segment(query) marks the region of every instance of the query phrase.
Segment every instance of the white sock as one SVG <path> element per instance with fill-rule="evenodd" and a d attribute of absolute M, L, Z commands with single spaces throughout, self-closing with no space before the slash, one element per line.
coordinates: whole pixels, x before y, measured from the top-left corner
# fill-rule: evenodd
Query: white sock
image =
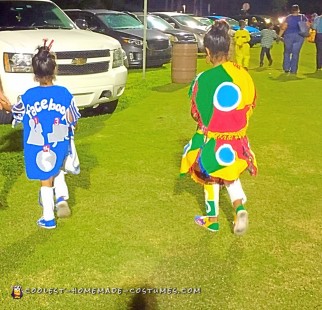
<path fill-rule="evenodd" d="M 42 186 L 40 190 L 42 203 L 43 207 L 43 216 L 44 220 L 48 221 L 53 219 L 55 218 L 54 213 L 54 191 L 52 187 L 48 187 Z"/>
<path fill-rule="evenodd" d="M 247 200 L 247 198 L 242 188 L 242 186 L 239 178 L 232 183 L 228 185 L 226 185 L 226 188 L 230 197 L 230 198 L 232 205 L 234 201 L 241 199 L 243 204 L 245 204 Z"/>
<path fill-rule="evenodd" d="M 61 197 L 64 197 L 65 201 L 69 199 L 69 193 L 67 185 L 65 179 L 65 172 L 61 170 L 58 175 L 54 178 L 54 184 L 56 200 Z"/>

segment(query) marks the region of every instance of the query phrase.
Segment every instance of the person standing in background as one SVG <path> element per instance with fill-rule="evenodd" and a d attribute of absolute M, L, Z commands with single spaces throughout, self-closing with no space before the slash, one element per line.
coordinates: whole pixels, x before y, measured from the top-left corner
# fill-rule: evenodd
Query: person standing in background
<path fill-rule="evenodd" d="M 273 42 L 278 39 L 278 37 L 275 31 L 274 29 L 273 31 L 274 26 L 272 23 L 268 23 L 270 24 L 267 24 L 267 29 L 262 29 L 261 32 L 262 37 L 261 40 L 261 45 L 260 62 L 260 66 L 261 68 L 264 64 L 264 59 L 265 53 L 269 62 L 269 66 L 271 66 L 273 62 L 270 52 Z"/>
<path fill-rule="evenodd" d="M 301 21 L 306 21 L 309 27 L 309 22 L 305 15 L 300 14 L 300 10 L 298 5 L 293 5 L 291 9 L 291 14 L 287 16 L 281 26 L 281 29 L 279 33 L 279 36 L 284 38 L 284 46 L 283 69 L 285 73 L 297 74 L 298 69 L 299 57 L 302 46 L 304 41 L 304 37 L 299 34 L 299 27 L 298 23 Z"/>
<path fill-rule="evenodd" d="M 316 69 L 318 70 L 322 70 L 322 15 L 320 15 L 316 17 L 315 18 L 312 25 L 312 30 L 313 28 L 316 32 L 315 40 L 316 48 Z"/>
<path fill-rule="evenodd" d="M 244 20 L 240 20 L 239 23 L 240 29 L 235 32 L 235 37 L 234 35 L 235 43 L 235 53 L 236 63 L 247 70 L 248 70 L 250 57 L 250 47 L 249 43 L 251 39 L 249 32 L 245 29 L 246 23 Z"/>

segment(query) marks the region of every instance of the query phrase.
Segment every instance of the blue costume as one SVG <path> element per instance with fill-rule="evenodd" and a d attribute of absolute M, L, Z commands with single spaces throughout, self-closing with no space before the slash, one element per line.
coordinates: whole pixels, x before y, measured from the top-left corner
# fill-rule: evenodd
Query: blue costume
<path fill-rule="evenodd" d="M 18 103 L 12 107 L 14 122 L 23 122 L 24 132 L 23 138 L 24 144 L 24 155 L 26 171 L 28 179 L 46 180 L 57 175 L 62 167 L 69 150 L 69 143 L 70 129 L 80 116 L 72 95 L 65 87 L 53 85 L 51 86 L 39 86 L 29 89 L 21 97 Z M 69 122 L 68 115 L 70 115 L 73 122 Z"/>

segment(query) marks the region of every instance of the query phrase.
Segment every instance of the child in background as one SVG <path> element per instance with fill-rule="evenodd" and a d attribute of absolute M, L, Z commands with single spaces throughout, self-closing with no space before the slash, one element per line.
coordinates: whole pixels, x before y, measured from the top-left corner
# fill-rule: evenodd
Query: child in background
<path fill-rule="evenodd" d="M 269 66 L 271 66 L 273 62 L 273 60 L 270 53 L 271 48 L 273 44 L 274 40 L 278 40 L 279 38 L 274 29 L 273 30 L 274 26 L 271 22 L 267 24 L 267 29 L 262 29 L 261 32 L 262 37 L 261 40 L 261 44 L 260 63 L 260 67 L 263 67 L 264 63 L 264 56 L 266 55 L 267 58 L 269 62 Z"/>
<path fill-rule="evenodd" d="M 56 222 L 54 213 L 55 203 L 54 196 L 56 199 L 57 217 L 66 217 L 70 215 L 70 210 L 67 202 L 68 196 L 68 189 L 65 179 L 65 173 L 62 169 L 65 159 L 69 151 L 69 141 L 72 129 L 80 116 L 72 95 L 65 87 L 54 85 L 53 80 L 55 79 L 56 65 L 55 56 L 50 50 L 53 41 L 46 47 L 47 40 L 44 40 L 44 45 L 38 48 L 37 54 L 32 57 L 32 64 L 35 80 L 39 82 L 39 86 L 31 88 L 24 93 L 20 98 L 19 102 L 15 104 L 11 107 L 5 100 L 1 100 L 1 106 L 7 110 L 12 110 L 14 119 L 13 123 L 23 123 L 24 131 L 23 137 L 24 143 L 24 156 L 26 172 L 28 178 L 33 180 L 38 179 L 41 185 L 39 197 L 39 200 L 43 208 L 43 215 L 37 222 L 38 226 L 48 229 L 56 228 Z"/>
<path fill-rule="evenodd" d="M 217 232 L 219 228 L 218 216 L 219 212 L 219 189 L 222 184 L 226 187 L 235 212 L 234 231 L 235 235 L 242 235 L 246 232 L 248 225 L 248 214 L 245 208 L 246 196 L 243 190 L 239 177 L 247 169 L 252 176 L 257 174 L 257 166 L 254 153 L 251 151 L 246 133 L 249 119 L 255 105 L 256 92 L 253 81 L 248 72 L 228 60 L 229 44 L 230 46 L 229 26 L 225 20 L 217 20 L 205 35 L 204 40 L 205 49 L 213 67 L 199 74 L 192 83 L 190 88 L 191 106 L 191 115 L 198 125 L 197 129 L 189 143 L 184 148 L 180 171 L 182 175 L 189 173 L 195 182 L 203 185 L 205 198 L 206 216 L 195 216 L 195 223 L 213 232 Z"/>
<path fill-rule="evenodd" d="M 249 43 L 251 39 L 249 32 L 245 29 L 246 23 L 244 20 L 240 20 L 239 23 L 240 29 L 235 32 L 235 55 L 236 63 L 247 70 L 248 70 L 250 58 L 250 47 Z"/>

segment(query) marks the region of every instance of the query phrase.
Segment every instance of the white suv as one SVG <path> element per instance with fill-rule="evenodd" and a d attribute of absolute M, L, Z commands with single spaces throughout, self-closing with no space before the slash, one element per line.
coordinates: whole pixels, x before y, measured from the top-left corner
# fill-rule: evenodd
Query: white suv
<path fill-rule="evenodd" d="M 43 44 L 43 39 L 54 40 L 52 51 L 56 53 L 58 69 L 56 84 L 66 86 L 74 96 L 78 107 L 96 107 L 102 103 L 110 114 L 115 110 L 119 97 L 123 94 L 127 78 L 127 70 L 123 63 L 123 54 L 120 43 L 116 40 L 108 36 L 78 29 L 66 14 L 55 4 L 48 0 L 29 0 L 25 1 L 11 0 L 0 0 L 0 87 L 12 103 L 16 102 L 18 96 L 24 93 L 27 89 L 36 85 L 33 76 L 31 62 L 32 57 L 37 47 Z"/>

